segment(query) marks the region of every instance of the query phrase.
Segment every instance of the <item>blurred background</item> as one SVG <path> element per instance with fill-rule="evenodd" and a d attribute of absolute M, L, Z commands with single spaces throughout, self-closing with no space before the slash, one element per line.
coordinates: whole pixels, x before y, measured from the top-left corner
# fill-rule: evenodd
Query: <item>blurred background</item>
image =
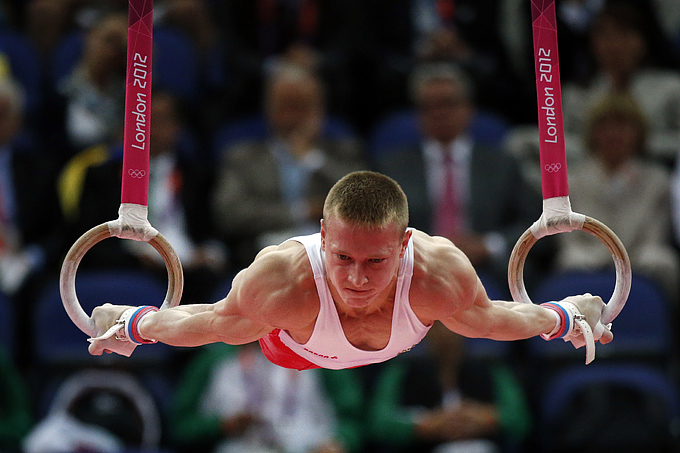
<path fill-rule="evenodd" d="M 117 218 L 120 190 L 128 3 L 123 0 L 1 0 L 0 5 L 0 452 L 466 452 L 680 452 L 680 405 L 678 364 L 680 288 L 680 4 L 675 0 L 556 0 L 565 130 L 572 208 L 608 224 L 626 245 L 633 267 L 633 285 L 627 304 L 614 323 L 615 342 L 597 348 L 597 360 L 585 367 L 585 352 L 565 343 L 537 338 L 509 343 L 461 338 L 436 325 L 421 345 L 389 362 L 350 370 L 293 372 L 272 366 L 253 346 L 212 345 L 193 349 L 143 345 L 129 358 L 88 356 L 86 337 L 67 317 L 59 297 L 58 276 L 65 254 L 78 237 L 96 225 Z M 542 213 L 530 0 L 155 0 L 149 221 L 171 242 L 182 260 L 186 280 L 182 304 L 213 302 L 226 296 L 236 271 L 248 265 L 261 247 L 318 230 L 324 195 L 336 180 L 355 169 L 374 169 L 396 178 L 409 197 L 412 227 L 449 237 L 471 258 L 492 298 L 508 300 L 507 262 L 515 241 Z M 160 304 L 168 280 L 163 261 L 149 244 L 110 239 L 94 246 L 80 264 L 76 287 L 85 312 L 102 303 Z M 532 300 L 540 303 L 590 291 L 608 300 L 614 288 L 613 262 L 606 248 L 585 232 L 543 238 L 531 251 L 524 273 Z M 459 227 L 450 231 L 440 225 L 436 210 L 444 168 L 452 168 L 462 209 Z"/>

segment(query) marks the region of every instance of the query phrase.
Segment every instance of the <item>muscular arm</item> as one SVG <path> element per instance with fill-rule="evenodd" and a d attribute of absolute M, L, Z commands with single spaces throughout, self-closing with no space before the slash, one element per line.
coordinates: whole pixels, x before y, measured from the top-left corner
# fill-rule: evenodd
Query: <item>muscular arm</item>
<path fill-rule="evenodd" d="M 551 311 L 534 304 L 489 300 L 483 288 L 478 288 L 474 302 L 467 308 L 459 311 L 441 320 L 449 329 L 465 336 L 487 338 L 497 340 L 516 340 L 528 338 L 552 331 L 555 326 L 555 317 Z"/>
<path fill-rule="evenodd" d="M 431 301 L 431 311 L 427 316 L 433 320 L 439 320 L 451 330 L 467 337 L 500 340 L 518 340 L 552 332 L 556 325 L 556 318 L 552 311 L 538 305 L 517 302 L 493 301 L 489 299 L 483 286 L 469 260 L 450 242 L 436 238 L 425 238 L 422 254 L 425 265 L 423 271 L 423 283 L 419 285 L 421 293 L 420 299 Z M 600 298 L 586 294 L 565 299 L 577 306 L 593 327 L 599 319 L 604 305 Z M 611 333 L 602 336 L 602 343 L 611 341 Z"/>
<path fill-rule="evenodd" d="M 251 319 L 249 313 L 240 310 L 238 303 L 229 301 L 236 297 L 228 297 L 214 304 L 209 304 L 178 306 L 173 308 L 148 314 L 140 321 L 139 330 L 142 337 L 155 340 L 174 346 L 192 347 L 215 342 L 222 342 L 230 344 L 242 344 L 257 340 L 275 328 L 262 322 Z"/>
<path fill-rule="evenodd" d="M 174 346 L 197 346 L 210 343 L 221 342 L 232 344 L 243 344 L 257 340 L 275 328 L 289 329 L 306 318 L 298 315 L 291 300 L 303 299 L 298 290 L 299 279 L 292 278 L 290 273 L 295 271 L 295 251 L 290 245 L 284 248 L 273 247 L 263 250 L 249 267 L 240 272 L 234 279 L 231 290 L 225 298 L 213 304 L 202 304 L 178 306 L 145 315 L 140 321 L 138 327 L 139 333 L 144 339 L 154 340 Z M 115 321 L 126 308 L 107 304 L 93 311 L 93 318 L 103 332 Z"/>

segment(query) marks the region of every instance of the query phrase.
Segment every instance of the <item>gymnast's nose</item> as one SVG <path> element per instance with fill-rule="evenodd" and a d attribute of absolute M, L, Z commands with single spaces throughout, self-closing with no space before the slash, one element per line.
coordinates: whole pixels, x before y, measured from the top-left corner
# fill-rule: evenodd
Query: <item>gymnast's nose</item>
<path fill-rule="evenodd" d="M 368 282 L 368 277 L 363 266 L 359 263 L 354 263 L 351 267 L 349 272 L 348 279 L 354 286 L 358 288 L 364 285 Z"/>

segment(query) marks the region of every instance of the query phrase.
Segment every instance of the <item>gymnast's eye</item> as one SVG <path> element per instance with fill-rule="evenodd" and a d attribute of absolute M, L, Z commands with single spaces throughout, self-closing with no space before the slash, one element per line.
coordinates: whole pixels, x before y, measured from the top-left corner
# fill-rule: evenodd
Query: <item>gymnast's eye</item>
<path fill-rule="evenodd" d="M 339 260 L 344 261 L 350 260 L 350 257 L 348 255 L 338 254 L 336 255 Z"/>
<path fill-rule="evenodd" d="M 371 263 L 375 263 L 376 264 L 384 262 L 386 260 L 383 258 L 374 258 L 369 260 Z"/>

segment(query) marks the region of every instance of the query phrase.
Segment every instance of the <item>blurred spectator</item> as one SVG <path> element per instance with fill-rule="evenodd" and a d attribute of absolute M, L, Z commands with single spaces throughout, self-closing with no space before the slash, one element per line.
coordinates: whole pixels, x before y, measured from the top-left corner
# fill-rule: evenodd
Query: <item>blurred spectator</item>
<path fill-rule="evenodd" d="M 225 106 L 229 106 L 228 91 L 232 82 L 230 70 L 226 63 L 228 55 L 225 41 L 218 25 L 215 9 L 209 0 L 157 0 L 154 4 L 154 26 L 156 49 L 155 55 L 157 82 L 165 78 L 173 78 L 172 72 L 176 78 L 183 77 L 187 79 L 186 70 L 177 72 L 177 67 L 191 64 L 180 54 L 172 41 L 159 48 L 159 42 L 164 40 L 162 32 L 170 30 L 180 33 L 176 38 L 188 40 L 196 71 L 196 89 L 192 91 L 187 89 L 177 95 L 182 95 L 188 107 L 192 108 L 192 126 L 207 136 L 225 116 Z M 171 64 L 158 65 L 163 59 L 172 60 Z M 192 80 L 185 80 L 180 85 L 191 86 Z M 162 51 L 175 53 L 175 55 L 163 55 Z"/>
<path fill-rule="evenodd" d="M 206 214 L 211 181 L 208 169 L 195 158 L 194 142 L 180 115 L 179 103 L 172 95 L 154 90 L 151 103 L 150 170 L 149 189 L 149 223 L 168 239 L 177 253 L 183 265 L 185 277 L 184 301 L 193 302 L 204 300 L 212 294 L 212 287 L 225 270 L 227 263 L 226 249 L 220 243 L 212 239 L 212 225 Z M 60 176 L 59 184 L 61 203 L 74 241 L 92 227 L 116 218 L 120 202 L 121 170 L 123 153 L 120 144 L 112 145 L 101 144 L 81 152 L 68 162 Z M 127 240 L 123 241 L 104 241 L 90 251 L 83 265 L 107 268 L 145 266 L 165 276 L 165 265 L 160 255 L 146 243 Z"/>
<path fill-rule="evenodd" d="M 152 115 L 150 145 L 149 202 L 149 221 L 171 244 L 181 260 L 184 271 L 186 292 L 183 297 L 184 302 L 204 302 L 212 296 L 213 287 L 222 277 L 228 266 L 228 252 L 225 246 L 214 238 L 214 229 L 208 214 L 208 196 L 212 182 L 210 171 L 196 156 L 192 140 L 180 114 L 181 109 L 178 100 L 168 93 L 155 91 L 152 97 Z M 155 263 L 165 270 L 165 264 L 157 251 L 139 242 L 126 240 L 126 244 L 138 256 Z"/>
<path fill-rule="evenodd" d="M 9 356 L 0 343 L 0 451 L 18 451 L 22 440 L 29 431 L 32 425 L 31 403 L 28 392 L 21 375 Z"/>
<path fill-rule="evenodd" d="M 27 133 L 23 127 L 24 113 L 23 92 L 17 83 L 10 79 L 0 80 L 0 290 L 13 300 L 17 321 L 17 331 L 30 331 L 30 326 L 33 297 L 39 292 L 42 284 L 56 273 L 65 243 L 63 222 L 56 195 L 55 184 L 58 167 L 53 155 L 44 151 L 37 137 Z M 19 349 L 17 359 L 23 367 L 26 357 L 24 353 L 30 351 L 31 338 L 26 338 L 16 344 Z M 59 149 L 53 148 L 56 155 Z"/>
<path fill-rule="evenodd" d="M 272 69 L 283 62 L 301 65 L 318 73 L 328 87 L 328 107 L 331 112 L 341 115 L 347 115 L 347 104 L 352 94 L 350 67 L 358 43 L 356 29 L 357 2 L 340 0 L 302 0 L 298 1 L 278 0 L 258 0 L 247 2 L 236 0 L 223 0 L 215 3 L 219 27 L 226 45 L 227 61 L 229 68 L 231 89 L 230 113 L 240 115 L 253 113 L 253 109 L 261 105 L 260 94 Z"/>
<path fill-rule="evenodd" d="M 276 244 L 292 235 L 306 234 L 318 230 L 326 193 L 335 182 L 347 173 L 365 167 L 363 151 L 356 139 L 350 136 L 332 139 L 323 136 L 322 128 L 326 118 L 324 87 L 314 74 L 296 66 L 283 66 L 271 75 L 267 85 L 265 111 L 269 127 L 268 136 L 262 139 L 237 143 L 228 149 L 221 150 L 222 160 L 212 201 L 213 214 L 219 234 L 228 244 L 235 240 L 242 241 L 247 250 L 235 251 L 238 262 L 247 264 L 263 246 Z"/>
<path fill-rule="evenodd" d="M 570 167 L 570 198 L 574 211 L 596 218 L 613 230 L 621 240 L 629 255 L 634 270 L 662 284 L 669 296 L 675 301 L 678 296 L 678 277 L 680 270 L 677 251 L 673 245 L 671 216 L 670 185 L 669 171 L 659 164 L 649 160 L 646 145 L 647 122 L 634 97 L 627 93 L 607 95 L 589 112 L 585 139 L 588 153 L 583 160 Z M 558 235 L 560 247 L 556 262 L 558 270 L 599 270 L 614 267 L 610 252 L 597 239 L 586 233 L 575 232 Z"/>
<path fill-rule="evenodd" d="M 666 36 L 667 36 L 672 40 L 676 41 L 676 45 L 679 44 L 678 40 L 680 40 L 680 9 L 677 7 L 677 3 L 672 0 L 653 0 L 652 2 L 658 12 L 658 16 L 660 24 Z M 678 50 L 677 56 L 680 57 L 680 49 L 676 49 Z"/>
<path fill-rule="evenodd" d="M 649 49 L 656 63 L 664 67 L 671 67 L 678 63 L 670 48 L 671 41 L 675 35 L 672 24 L 677 22 L 680 12 L 672 0 L 563 0 L 555 3 L 556 9 L 557 28 L 559 35 L 560 74 L 562 82 L 579 82 L 588 77 L 592 67 L 592 54 L 589 48 L 590 36 L 594 22 L 604 7 L 629 4 L 636 9 L 639 23 L 644 29 L 650 43 Z M 503 0 L 499 6 L 502 18 L 500 28 L 501 37 L 506 44 L 512 65 L 523 78 L 534 79 L 534 64 L 531 19 L 531 0 Z"/>
<path fill-rule="evenodd" d="M 206 0 L 161 0 L 154 3 L 154 22 L 159 21 L 177 28 L 190 37 L 200 51 L 206 51 L 216 44 L 218 37 L 218 30 L 211 14 L 211 10 Z"/>
<path fill-rule="evenodd" d="M 56 46 L 64 36 L 75 29 L 89 29 L 101 15 L 113 11 L 127 11 L 128 0 L 29 0 L 24 7 L 26 33 L 47 61 Z"/>
<path fill-rule="evenodd" d="M 62 224 L 60 214 L 51 203 L 55 201 L 54 190 L 56 164 L 50 157 L 39 152 L 33 136 L 23 134 L 23 94 L 20 86 L 10 79 L 0 81 L 0 290 L 11 296 L 19 293 L 30 277 L 36 273 L 55 265 L 63 244 L 60 237 Z"/>
<path fill-rule="evenodd" d="M 661 46 L 654 44 L 639 9 L 631 3 L 620 2 L 604 7 L 593 21 L 590 30 L 590 49 L 593 59 L 593 72 L 584 83 L 565 83 L 563 93 L 564 123 L 568 141 L 583 135 L 586 128 L 583 112 L 590 109 L 609 93 L 629 92 L 639 104 L 647 121 L 649 130 L 648 145 L 652 157 L 668 160 L 674 160 L 680 139 L 680 74 L 675 70 L 665 69 L 654 51 Z M 671 55 L 670 47 L 666 46 L 666 59 Z"/>
<path fill-rule="evenodd" d="M 476 268 L 495 279 L 498 285 L 505 286 L 508 259 L 515 241 L 539 216 L 541 207 L 540 197 L 524 181 L 517 162 L 502 149 L 474 142 L 467 130 L 475 107 L 471 85 L 464 73 L 457 68 L 446 64 L 431 64 L 419 67 L 413 74 L 411 92 L 412 98 L 418 109 L 420 126 L 424 139 L 417 145 L 405 144 L 376 156 L 376 169 L 394 178 L 401 186 L 409 198 L 410 224 L 415 228 L 451 239 L 469 258 Z M 526 274 L 531 275 L 532 265 L 529 261 Z M 546 245 L 540 244 L 537 251 Z M 541 254 L 534 254 L 534 260 Z"/>
<path fill-rule="evenodd" d="M 527 121 L 533 112 L 531 91 L 523 87 L 508 59 L 507 45 L 501 38 L 502 9 L 496 0 L 458 1 L 402 0 L 392 1 L 388 7 L 380 0 L 361 1 L 362 15 L 362 45 L 359 50 L 362 60 L 361 84 L 357 87 L 364 101 L 355 114 L 366 116 L 369 123 L 391 111 L 406 108 L 409 104 L 407 89 L 409 75 L 417 64 L 428 62 L 445 62 L 462 66 L 469 74 L 476 86 L 485 86 L 478 94 L 478 104 L 481 108 L 490 110 L 507 117 L 514 122 Z"/>
<path fill-rule="evenodd" d="M 67 141 L 78 151 L 115 133 L 122 122 L 122 116 L 128 24 L 128 9 L 124 3 L 95 1 L 73 6 L 78 24 L 73 26 L 73 30 L 59 38 L 46 64 L 48 95 L 51 109 L 62 114 L 51 121 L 58 138 Z M 217 121 L 224 99 L 222 94 L 226 85 L 223 50 L 205 0 L 157 0 L 154 5 L 153 55 L 154 87 L 170 92 L 182 99 L 184 108 L 191 109 L 190 121 L 193 128 L 207 134 Z M 203 103 L 207 97 L 213 102 Z"/>
<path fill-rule="evenodd" d="M 190 363 L 177 388 L 171 426 L 179 447 L 186 447 L 190 452 L 207 451 L 226 453 L 271 453 L 275 452 L 296 453 L 302 452 L 335 453 L 358 451 L 361 444 L 360 432 L 361 396 L 352 379 L 352 371 L 309 370 L 304 372 L 278 367 L 264 357 L 256 343 L 236 347 L 223 344 L 217 344 L 206 347 Z"/>
<path fill-rule="evenodd" d="M 528 403 L 519 382 L 509 367 L 499 362 L 490 363 L 470 360 L 465 353 L 464 338 L 435 323 L 424 340 L 426 350 L 420 354 L 406 354 L 385 364 L 378 376 L 369 402 L 367 421 L 370 441 L 376 446 L 374 451 L 395 453 L 400 452 L 467 452 L 484 453 L 508 451 L 521 447 L 531 428 L 531 421 Z"/>
<path fill-rule="evenodd" d="M 75 152 L 102 142 L 109 142 L 121 138 L 122 128 L 124 118 L 125 86 L 128 22 L 127 15 L 122 13 L 112 13 L 104 16 L 95 23 L 87 34 L 82 55 L 70 75 L 58 82 L 57 89 L 63 111 L 63 130 L 66 141 Z"/>
<path fill-rule="evenodd" d="M 24 7 L 26 33 L 44 57 L 48 60 L 55 47 L 66 34 L 74 29 L 81 28 L 89 28 L 100 14 L 113 10 L 126 11 L 128 0 L 29 0 Z"/>

